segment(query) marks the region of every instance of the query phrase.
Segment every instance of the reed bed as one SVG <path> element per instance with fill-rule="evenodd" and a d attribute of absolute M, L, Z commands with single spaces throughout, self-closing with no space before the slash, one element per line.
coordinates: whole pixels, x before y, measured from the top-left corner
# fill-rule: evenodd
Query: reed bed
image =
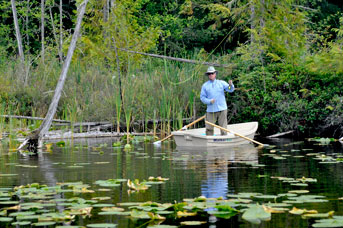
<path fill-rule="evenodd" d="M 201 84 L 206 80 L 201 72 L 206 71 L 206 66 L 169 62 L 157 59 L 148 58 L 138 67 L 128 67 L 121 72 L 121 89 L 119 85 L 119 75 L 104 63 L 99 62 L 92 65 L 77 59 L 71 64 L 55 118 L 67 120 L 72 122 L 91 121 L 110 121 L 117 125 L 116 131 L 120 130 L 119 126 L 126 126 L 125 131 L 149 131 L 155 134 L 159 132 L 163 135 L 169 135 L 171 131 L 182 127 L 182 119 L 195 117 L 201 106 L 199 99 Z M 0 114 L 21 115 L 44 117 L 49 106 L 60 72 L 61 67 L 53 55 L 45 57 L 46 66 L 32 64 L 26 85 L 18 72 L 14 70 L 19 62 L 14 62 L 10 60 L 3 62 L 0 69 L 4 76 L 0 78 L 1 85 L 8 85 L 0 94 L 1 107 Z M 12 123 L 18 120 L 11 120 L 11 127 L 15 128 L 19 125 L 24 128 L 40 126 L 39 124 L 21 120 L 17 123 Z M 0 133 L 8 129 L 9 122 L 2 118 L 0 122 Z M 134 122 L 141 119 L 143 123 L 138 130 Z M 147 124 L 152 119 L 152 125 Z"/>

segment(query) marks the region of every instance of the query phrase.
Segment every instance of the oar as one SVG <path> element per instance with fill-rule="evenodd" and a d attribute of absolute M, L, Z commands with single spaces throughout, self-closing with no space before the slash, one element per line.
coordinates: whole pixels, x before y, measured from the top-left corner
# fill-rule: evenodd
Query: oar
<path fill-rule="evenodd" d="M 206 117 L 206 116 L 207 115 L 203 116 L 192 122 L 185 126 L 180 129 L 179 130 L 179 131 L 184 129 L 188 129 L 187 128 L 202 120 Z M 154 145 L 158 145 L 162 143 L 160 142 L 162 142 L 169 138 L 173 136 L 173 134 L 171 134 L 166 137 L 160 140 L 153 143 Z"/>
<path fill-rule="evenodd" d="M 263 147 L 265 145 L 257 141 L 247 137 L 239 134 L 237 133 L 222 127 L 207 121 L 205 121 L 205 123 L 210 125 L 214 127 L 216 127 L 222 130 L 233 134 L 240 137 L 252 142 L 257 144 Z"/>

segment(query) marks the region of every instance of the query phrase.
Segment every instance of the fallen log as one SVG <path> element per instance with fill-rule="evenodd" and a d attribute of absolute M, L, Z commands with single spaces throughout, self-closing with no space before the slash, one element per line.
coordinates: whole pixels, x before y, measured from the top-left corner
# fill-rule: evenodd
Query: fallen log
<path fill-rule="evenodd" d="M 34 120 L 44 120 L 44 118 L 38 117 L 21 116 L 15 115 L 0 115 L 0 117 L 7 118 L 25 119 Z M 71 122 L 69 121 L 57 119 L 53 119 L 52 121 L 58 123 L 66 123 L 70 124 Z"/>
<path fill-rule="evenodd" d="M 118 132 L 106 132 L 96 131 L 80 133 L 75 133 L 70 131 L 66 132 L 56 131 L 50 131 L 50 132 L 44 135 L 43 140 L 63 139 L 78 138 L 92 138 L 111 137 L 120 137 L 126 135 L 128 134 L 124 132 L 116 133 Z M 132 132 L 134 133 L 129 133 L 130 135 L 137 136 L 153 135 L 153 133 L 140 133 Z"/>

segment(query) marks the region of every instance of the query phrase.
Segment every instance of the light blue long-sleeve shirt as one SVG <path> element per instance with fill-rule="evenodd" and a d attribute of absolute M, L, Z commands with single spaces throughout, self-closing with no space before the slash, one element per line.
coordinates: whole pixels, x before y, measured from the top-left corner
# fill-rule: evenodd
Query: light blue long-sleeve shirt
<path fill-rule="evenodd" d="M 225 110 L 227 109 L 227 105 L 225 97 L 225 91 L 230 92 L 230 93 L 234 91 L 234 86 L 232 83 L 231 87 L 226 81 L 220 80 L 215 79 L 214 81 L 209 80 L 203 84 L 201 89 L 200 98 L 203 103 L 207 105 L 207 112 L 216 112 L 220 111 Z M 212 105 L 211 100 L 215 98 L 215 102 Z"/>

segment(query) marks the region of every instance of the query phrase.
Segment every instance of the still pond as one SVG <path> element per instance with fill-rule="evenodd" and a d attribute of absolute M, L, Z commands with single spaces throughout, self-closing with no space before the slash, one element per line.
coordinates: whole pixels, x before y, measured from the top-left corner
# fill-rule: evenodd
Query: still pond
<path fill-rule="evenodd" d="M 52 142 L 35 156 L 14 151 L 8 139 L 0 142 L 0 227 L 147 227 L 283 227 L 343 227 L 343 144 L 324 139 L 318 140 L 293 141 L 288 139 L 261 142 L 271 145 L 260 149 L 251 144 L 245 146 L 222 149 L 191 149 L 177 148 L 173 142 L 166 142 L 157 147 L 151 143 L 137 142 L 128 150 L 123 147 L 114 147 L 118 139 L 111 138 L 77 140 L 61 142 Z"/>

